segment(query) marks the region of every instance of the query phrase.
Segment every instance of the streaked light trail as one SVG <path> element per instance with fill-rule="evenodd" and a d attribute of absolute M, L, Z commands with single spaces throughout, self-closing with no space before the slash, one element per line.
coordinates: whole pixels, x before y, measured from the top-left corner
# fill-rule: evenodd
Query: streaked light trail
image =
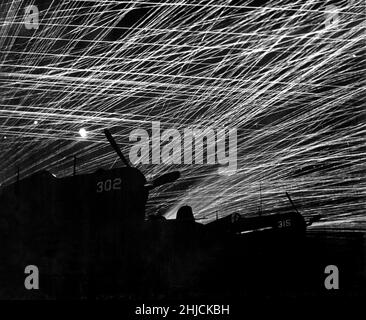
<path fill-rule="evenodd" d="M 163 187 L 150 196 L 149 210 L 168 210 L 167 217 L 173 217 L 179 205 L 190 204 L 198 218 L 214 219 L 217 211 L 223 216 L 233 213 L 252 214 L 258 211 L 260 183 L 264 212 L 288 206 L 285 191 L 289 192 L 304 215 L 319 213 L 326 216 L 325 223 L 335 221 L 365 223 L 365 42 L 365 1 L 340 2 L 338 24 L 325 25 L 328 1 L 268 1 L 262 6 L 257 6 L 255 1 L 95 1 L 34 1 L 40 11 L 39 30 L 24 29 L 24 7 L 31 4 L 18 0 L 10 0 L 0 5 L 0 158 L 0 182 L 5 185 L 15 180 L 18 166 L 23 177 L 45 168 L 58 176 L 71 175 L 73 170 L 72 156 L 76 153 L 80 163 L 78 173 L 95 171 L 98 167 L 112 167 L 117 158 L 103 137 L 103 129 L 110 127 L 126 154 L 130 146 L 128 139 L 129 133 L 136 128 L 148 129 L 153 121 L 160 121 L 167 128 L 182 130 L 188 126 L 238 127 L 238 173 L 230 177 L 220 176 L 212 167 L 185 165 L 173 166 L 154 165 L 144 166 L 140 169 L 148 176 L 179 168 L 182 173 L 180 181 L 171 187 Z M 81 140 L 78 131 L 83 127 L 89 134 Z"/>

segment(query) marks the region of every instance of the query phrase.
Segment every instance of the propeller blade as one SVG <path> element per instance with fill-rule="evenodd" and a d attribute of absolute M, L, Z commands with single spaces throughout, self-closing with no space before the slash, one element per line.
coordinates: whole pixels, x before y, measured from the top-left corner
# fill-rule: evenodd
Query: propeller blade
<path fill-rule="evenodd" d="M 105 128 L 104 133 L 107 139 L 116 153 L 117 153 L 119 157 L 122 161 L 127 167 L 131 167 L 130 163 L 128 161 L 124 156 L 117 144 L 113 137 L 108 129 L 106 129 Z"/>
<path fill-rule="evenodd" d="M 288 198 L 292 206 L 296 212 L 296 213 L 300 214 L 297 209 L 295 205 L 290 197 L 290 196 L 286 190 L 286 195 Z"/>
<path fill-rule="evenodd" d="M 180 172 L 178 171 L 174 171 L 165 174 L 155 179 L 150 183 L 145 185 L 148 189 L 152 189 L 162 185 L 164 184 L 171 183 L 178 179 L 180 176 Z"/>

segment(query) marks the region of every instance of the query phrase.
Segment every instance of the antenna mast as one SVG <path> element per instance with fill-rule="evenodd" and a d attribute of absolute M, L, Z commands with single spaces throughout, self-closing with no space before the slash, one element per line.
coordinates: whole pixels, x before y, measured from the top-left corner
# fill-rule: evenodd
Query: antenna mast
<path fill-rule="evenodd" d="M 74 154 L 73 161 L 73 176 L 77 175 L 76 174 L 76 166 L 77 158 Z"/>
<path fill-rule="evenodd" d="M 262 196 L 261 185 L 261 181 L 260 183 L 260 215 L 262 215 Z"/>

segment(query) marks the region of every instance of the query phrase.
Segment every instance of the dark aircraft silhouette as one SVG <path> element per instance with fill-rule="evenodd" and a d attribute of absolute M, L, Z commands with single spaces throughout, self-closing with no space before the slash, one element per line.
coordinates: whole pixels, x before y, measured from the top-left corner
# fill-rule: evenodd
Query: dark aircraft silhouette
<path fill-rule="evenodd" d="M 235 213 L 204 225 L 195 221 L 191 208 L 187 205 L 178 210 L 176 219 L 168 220 L 161 216 L 150 216 L 146 221 L 145 208 L 149 191 L 161 185 L 174 182 L 180 176 L 179 172 L 169 172 L 148 183 L 140 171 L 129 164 L 109 132 L 105 129 L 105 135 L 126 167 L 108 170 L 98 169 L 96 173 L 57 178 L 45 170 L 2 188 L 0 192 L 0 287 L 5 288 L 16 298 L 24 294 L 24 268 L 28 265 L 35 265 L 39 268 L 41 292 L 47 297 L 86 297 L 93 298 L 108 295 L 126 296 L 133 294 L 138 297 L 185 285 L 197 279 L 195 275 L 204 273 L 210 265 L 225 254 L 226 248 L 249 234 L 262 236 L 266 233 L 272 239 L 275 234 L 303 236 L 307 226 L 317 218 L 307 222 L 297 210 L 289 196 L 294 212 L 246 218 Z M 30 292 L 36 297 L 38 292 Z"/>

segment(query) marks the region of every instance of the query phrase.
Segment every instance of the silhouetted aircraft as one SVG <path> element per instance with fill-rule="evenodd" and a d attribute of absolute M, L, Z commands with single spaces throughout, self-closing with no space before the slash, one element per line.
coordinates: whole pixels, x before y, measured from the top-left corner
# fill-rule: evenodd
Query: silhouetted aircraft
<path fill-rule="evenodd" d="M 2 188 L 0 194 L 0 285 L 21 296 L 24 291 L 24 268 L 28 265 L 35 265 L 39 268 L 41 291 L 48 297 L 97 297 L 104 294 L 125 295 L 135 292 L 178 286 L 185 282 L 193 274 L 204 271 L 218 252 L 224 250 L 229 241 L 235 241 L 249 233 L 259 234 L 263 233 L 303 234 L 306 227 L 314 221 L 305 221 L 288 196 L 294 210 L 286 213 L 246 218 L 235 213 L 229 216 L 204 225 L 195 221 L 191 208 L 187 206 L 179 208 L 175 220 L 168 220 L 161 216 L 152 216 L 146 220 L 145 209 L 149 191 L 161 185 L 174 182 L 180 176 L 179 172 L 171 172 L 163 175 L 150 182 L 146 181 L 145 176 L 136 168 L 132 167 L 123 155 L 109 131 L 105 130 L 106 137 L 126 167 L 108 170 L 100 169 L 93 173 L 60 178 L 55 177 L 47 171 L 42 171 Z"/>
<path fill-rule="evenodd" d="M 292 210 L 286 210 L 283 212 L 277 212 L 264 215 L 258 214 L 254 216 L 248 217 L 235 213 L 225 217 L 206 224 L 206 228 L 217 231 L 225 231 L 229 233 L 237 235 L 252 234 L 267 234 L 276 235 L 280 234 L 285 235 L 292 235 L 301 236 L 306 232 L 306 227 L 319 220 L 320 220 L 320 215 L 314 215 L 306 220 L 297 209 L 289 194 L 286 191 L 286 194 L 292 207 Z"/>

